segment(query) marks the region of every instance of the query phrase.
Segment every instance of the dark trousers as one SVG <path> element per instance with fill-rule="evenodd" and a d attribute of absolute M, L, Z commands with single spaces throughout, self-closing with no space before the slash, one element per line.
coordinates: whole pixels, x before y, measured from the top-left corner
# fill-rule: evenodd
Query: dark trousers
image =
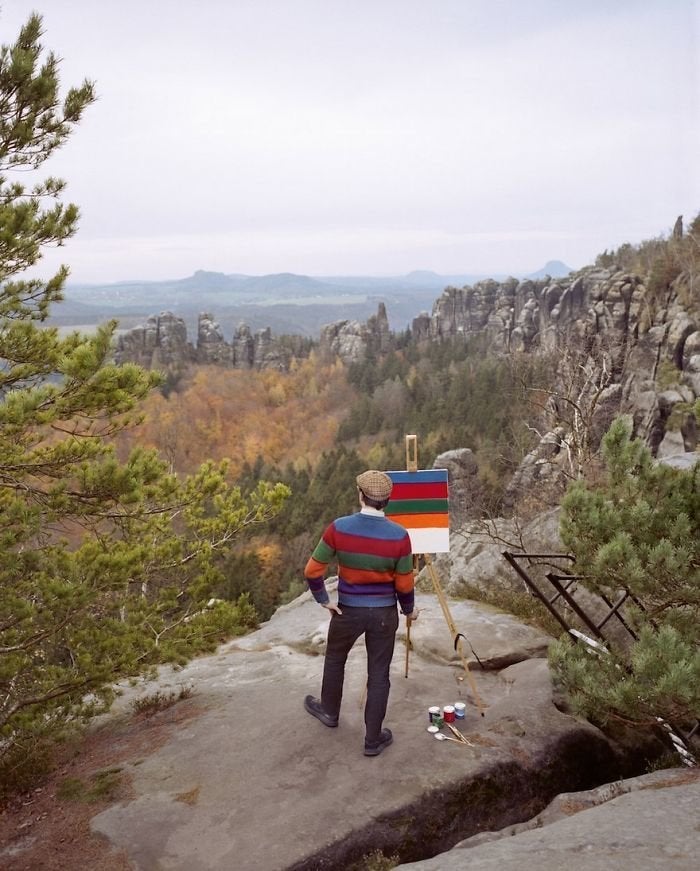
<path fill-rule="evenodd" d="M 341 605 L 342 614 L 332 613 L 328 636 L 323 675 L 321 702 L 326 713 L 337 718 L 341 705 L 346 661 L 349 653 L 357 639 L 364 633 L 367 656 L 367 697 L 364 714 L 366 732 L 365 739 L 370 742 L 379 740 L 387 705 L 390 687 L 389 673 L 399 621 L 397 607 L 393 606 L 376 608 L 370 607 L 352 607 Z"/>

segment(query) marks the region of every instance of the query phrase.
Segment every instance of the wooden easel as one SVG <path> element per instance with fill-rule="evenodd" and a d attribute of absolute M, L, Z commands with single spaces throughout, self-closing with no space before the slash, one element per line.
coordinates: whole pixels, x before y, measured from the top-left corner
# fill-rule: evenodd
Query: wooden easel
<path fill-rule="evenodd" d="M 485 716 L 485 710 L 477 689 L 475 680 L 470 670 L 462 647 L 463 635 L 458 632 L 451 614 L 447 600 L 434 567 L 430 554 L 421 554 L 426 565 L 447 626 L 453 639 L 455 651 L 459 654 L 463 668 L 481 716 Z M 406 469 L 409 473 L 418 471 L 417 435 L 405 435 Z M 410 646 L 410 621 L 407 621 L 405 677 L 408 677 L 408 665 Z M 465 680 L 462 675 L 459 680 Z"/>

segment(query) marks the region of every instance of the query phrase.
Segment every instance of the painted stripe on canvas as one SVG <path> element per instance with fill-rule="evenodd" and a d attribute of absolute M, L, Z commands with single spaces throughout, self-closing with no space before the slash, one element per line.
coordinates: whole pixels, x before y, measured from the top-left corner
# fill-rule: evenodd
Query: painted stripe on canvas
<path fill-rule="evenodd" d="M 431 483 L 446 482 L 448 474 L 446 469 L 438 469 L 436 470 L 422 470 L 414 472 L 402 471 L 390 471 L 386 473 L 392 480 L 395 484 L 404 483 Z"/>
<path fill-rule="evenodd" d="M 448 488 L 447 481 L 444 482 L 437 482 L 394 484 L 391 495 L 392 502 L 396 500 L 423 498 L 448 498 Z"/>
<path fill-rule="evenodd" d="M 449 528 L 449 516 L 446 514 L 410 514 L 406 515 L 395 515 L 390 518 L 395 522 L 409 530 L 412 528 Z"/>

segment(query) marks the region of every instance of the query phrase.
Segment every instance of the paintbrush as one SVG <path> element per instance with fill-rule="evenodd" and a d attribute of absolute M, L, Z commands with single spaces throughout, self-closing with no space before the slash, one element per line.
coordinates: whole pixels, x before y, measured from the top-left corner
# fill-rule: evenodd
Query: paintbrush
<path fill-rule="evenodd" d="M 473 746 L 469 740 L 451 723 L 447 722 L 445 724 L 460 742 Z"/>

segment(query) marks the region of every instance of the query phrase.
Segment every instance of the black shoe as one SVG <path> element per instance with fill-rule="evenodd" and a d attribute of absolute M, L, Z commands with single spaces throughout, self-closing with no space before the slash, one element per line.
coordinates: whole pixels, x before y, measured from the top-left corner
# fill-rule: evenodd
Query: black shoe
<path fill-rule="evenodd" d="M 332 717 L 325 712 L 319 700 L 310 695 L 307 695 L 304 700 L 304 707 L 308 713 L 315 717 L 328 727 L 338 727 L 338 717 Z"/>
<path fill-rule="evenodd" d="M 364 756 L 377 756 L 388 746 L 393 742 L 393 736 L 391 730 L 387 729 L 382 730 L 379 741 L 373 742 L 369 742 L 365 741 L 364 750 Z"/>

